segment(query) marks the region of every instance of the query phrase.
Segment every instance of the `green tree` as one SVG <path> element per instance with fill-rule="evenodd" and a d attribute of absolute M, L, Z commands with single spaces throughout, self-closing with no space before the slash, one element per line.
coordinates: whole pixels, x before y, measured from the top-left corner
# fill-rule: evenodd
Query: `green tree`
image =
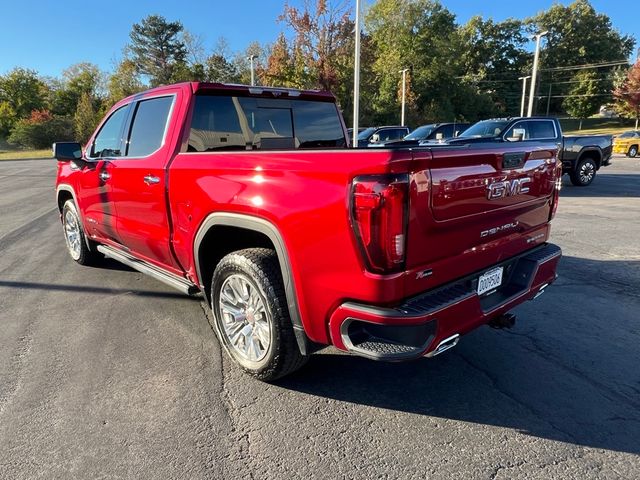
<path fill-rule="evenodd" d="M 582 126 L 582 120 L 597 112 L 599 106 L 602 102 L 602 97 L 600 96 L 601 88 L 600 84 L 602 83 L 597 73 L 588 70 L 584 70 L 576 75 L 577 82 L 571 89 L 568 96 L 564 99 L 563 105 L 566 111 L 572 116 L 580 119 L 579 129 L 581 130 Z"/>
<path fill-rule="evenodd" d="M 6 138 L 9 134 L 17 120 L 17 116 L 15 111 L 11 105 L 5 101 L 0 101 L 0 138 Z"/>
<path fill-rule="evenodd" d="M 213 53 L 205 60 L 205 79 L 210 82 L 233 83 L 240 83 L 240 78 L 236 66 L 233 62 L 228 60 L 222 53 Z"/>
<path fill-rule="evenodd" d="M 640 58 L 628 71 L 626 77 L 615 89 L 613 93 L 618 109 L 636 119 L 635 127 L 637 130 L 640 117 Z"/>
<path fill-rule="evenodd" d="M 15 117 L 19 119 L 28 117 L 32 111 L 44 108 L 48 92 L 46 84 L 39 77 L 35 71 L 17 67 L 6 74 L 0 77 L 0 102 L 6 102 L 15 113 Z"/>
<path fill-rule="evenodd" d="M 122 99 L 146 89 L 146 85 L 143 84 L 139 77 L 135 63 L 129 59 L 123 59 L 116 67 L 114 71 L 109 77 L 107 83 L 107 91 L 108 105 L 110 106 Z"/>
<path fill-rule="evenodd" d="M 85 92 L 81 97 L 74 115 L 74 130 L 77 140 L 85 144 L 95 129 L 99 120 L 98 115 L 95 109 L 91 96 Z"/>
<path fill-rule="evenodd" d="M 412 86 L 417 98 L 416 107 L 406 112 L 409 125 L 429 121 L 453 120 L 464 106 L 456 105 L 456 91 L 462 71 L 459 60 L 460 42 L 456 27 L 455 16 L 438 2 L 429 0 L 379 0 L 370 9 L 366 17 L 366 28 L 370 36 L 375 55 L 372 68 L 377 80 L 377 90 L 372 100 L 377 123 L 397 123 L 400 116 L 400 107 L 397 94 L 399 71 L 405 68 L 412 68 Z"/>
<path fill-rule="evenodd" d="M 95 109 L 99 107 L 103 93 L 104 76 L 97 65 L 87 62 L 83 62 L 71 66 L 63 71 L 62 80 L 58 84 L 53 93 L 51 101 L 51 110 L 53 114 L 63 116 L 73 115 L 77 108 L 80 100 L 83 95 L 88 95 L 93 103 Z"/>
<path fill-rule="evenodd" d="M 127 49 L 139 73 L 149 77 L 152 86 L 156 86 L 169 83 L 175 70 L 182 68 L 186 61 L 187 50 L 182 35 L 184 26 L 179 22 L 169 22 L 163 17 L 159 15 L 149 15 L 140 22 L 133 25 L 130 34 L 131 42 Z"/>
<path fill-rule="evenodd" d="M 586 65 L 627 59 L 632 52 L 635 41 L 631 36 L 620 34 L 613 26 L 609 16 L 596 12 L 588 0 L 577 0 L 567 6 L 557 3 L 545 11 L 527 20 L 528 27 L 531 32 L 548 31 L 545 47 L 541 50 L 542 81 L 551 81 L 556 99 L 551 99 L 551 112 L 562 112 L 562 95 L 568 94 L 574 83 L 580 83 L 582 78 L 577 75 L 577 70 L 568 70 L 564 69 L 553 71 L 553 77 L 548 69 L 566 68 L 567 66 Z M 610 93 L 613 87 L 606 68 L 594 69 L 604 81 L 600 83 L 600 94 Z"/>
<path fill-rule="evenodd" d="M 479 110 L 492 109 L 491 115 L 510 115 L 519 113 L 521 89 L 519 78 L 524 72 L 531 55 L 524 49 L 529 40 L 525 37 L 523 21 L 515 19 L 508 19 L 502 22 L 495 22 L 491 19 L 485 20 L 476 15 L 458 29 L 462 45 L 460 49 L 460 60 L 462 64 L 465 86 L 472 95 L 473 85 L 477 88 L 476 94 L 485 98 Z M 493 103 L 493 107 L 488 106 L 488 102 Z"/>

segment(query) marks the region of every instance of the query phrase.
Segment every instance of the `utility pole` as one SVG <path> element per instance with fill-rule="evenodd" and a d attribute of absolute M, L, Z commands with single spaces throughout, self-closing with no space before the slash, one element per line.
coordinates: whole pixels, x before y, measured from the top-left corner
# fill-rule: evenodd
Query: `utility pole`
<path fill-rule="evenodd" d="M 398 73 L 402 73 L 402 93 L 401 114 L 401 125 L 405 127 L 405 114 L 406 92 L 406 72 L 410 70 L 406 68 L 402 70 Z"/>
<path fill-rule="evenodd" d="M 255 82 L 254 65 L 254 59 L 258 57 L 255 55 L 251 55 L 251 56 L 247 58 L 250 60 L 251 84 L 251 86 L 255 86 Z"/>
<path fill-rule="evenodd" d="M 526 88 L 527 80 L 531 78 L 531 76 L 523 76 L 525 77 L 520 77 L 517 79 L 522 80 L 522 95 L 521 102 L 520 117 L 524 117 L 525 102 L 526 94 Z"/>
<path fill-rule="evenodd" d="M 545 31 L 532 36 L 536 39 L 536 46 L 535 50 L 533 67 L 532 72 L 532 78 L 531 82 L 527 116 L 531 118 L 533 111 L 533 105 L 535 94 L 536 85 L 538 69 L 539 58 L 541 38 L 549 33 Z"/>
<path fill-rule="evenodd" d="M 360 76 L 360 50 L 361 30 L 360 23 L 361 9 L 360 0 L 356 0 L 355 29 L 355 44 L 354 67 L 354 96 L 353 117 L 352 148 L 358 148 L 358 139 L 359 108 Z"/>
<path fill-rule="evenodd" d="M 552 87 L 552 83 L 550 83 L 549 88 L 547 104 L 546 112 L 546 116 L 549 116 L 550 107 L 551 91 Z"/>

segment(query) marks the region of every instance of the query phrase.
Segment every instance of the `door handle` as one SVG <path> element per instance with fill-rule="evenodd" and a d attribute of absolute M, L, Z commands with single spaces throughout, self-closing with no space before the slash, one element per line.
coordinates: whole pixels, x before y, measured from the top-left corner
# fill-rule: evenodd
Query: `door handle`
<path fill-rule="evenodd" d="M 157 184 L 160 182 L 160 178 L 156 176 L 149 174 L 144 177 L 144 182 L 148 185 Z"/>
<path fill-rule="evenodd" d="M 99 173 L 99 177 L 102 181 L 106 181 L 111 178 L 111 174 L 106 171 L 102 171 Z"/>

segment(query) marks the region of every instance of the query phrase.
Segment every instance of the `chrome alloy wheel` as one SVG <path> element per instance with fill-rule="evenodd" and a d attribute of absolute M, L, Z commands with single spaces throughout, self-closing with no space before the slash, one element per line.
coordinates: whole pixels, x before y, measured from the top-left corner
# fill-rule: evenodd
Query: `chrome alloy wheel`
<path fill-rule="evenodd" d="M 225 336 L 231 348 L 243 358 L 252 362 L 259 362 L 267 355 L 271 342 L 271 318 L 265 307 L 265 303 L 260 293 L 254 285 L 249 282 L 245 276 L 234 274 L 227 277 L 221 288 L 219 298 L 219 309 Z"/>
<path fill-rule="evenodd" d="M 580 179 L 583 184 L 587 184 L 592 181 L 595 173 L 595 169 L 594 165 L 590 162 L 585 162 L 580 168 Z"/>
<path fill-rule="evenodd" d="M 80 258 L 82 251 L 80 226 L 77 217 L 72 210 L 67 209 L 64 215 L 64 228 L 66 243 L 71 256 L 74 260 L 78 260 Z"/>

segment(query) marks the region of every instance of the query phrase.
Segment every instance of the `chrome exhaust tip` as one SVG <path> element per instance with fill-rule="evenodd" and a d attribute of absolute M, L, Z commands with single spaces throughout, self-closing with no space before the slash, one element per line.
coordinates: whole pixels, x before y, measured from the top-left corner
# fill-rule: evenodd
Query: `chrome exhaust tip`
<path fill-rule="evenodd" d="M 435 349 L 427 354 L 425 356 L 430 358 L 440 354 L 449 349 L 455 347 L 458 343 L 460 338 L 460 334 L 455 334 L 449 337 L 448 337 L 441 341 Z"/>

